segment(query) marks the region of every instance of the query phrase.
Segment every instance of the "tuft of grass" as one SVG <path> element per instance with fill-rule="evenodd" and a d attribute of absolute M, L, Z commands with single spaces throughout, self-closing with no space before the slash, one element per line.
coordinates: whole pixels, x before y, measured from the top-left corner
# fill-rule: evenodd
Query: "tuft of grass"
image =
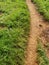
<path fill-rule="evenodd" d="M 44 49 L 41 41 L 38 41 L 37 50 L 37 59 L 38 65 L 49 65 L 49 60 L 47 56 L 46 55 L 45 49 Z"/>
<path fill-rule="evenodd" d="M 37 6 L 39 11 L 44 17 L 45 19 L 49 21 L 49 0 L 32 0 Z"/>
<path fill-rule="evenodd" d="M 29 26 L 30 28 L 29 23 L 29 16 L 30 18 L 27 6 L 25 0 L 20 0 L 22 1 L 18 0 L 0 0 L 0 13 L 2 12 L 2 14 L 0 14 L 0 60 L 0 65 L 24 65 L 25 55 L 25 51 L 27 44 L 27 40 L 29 33 Z"/>

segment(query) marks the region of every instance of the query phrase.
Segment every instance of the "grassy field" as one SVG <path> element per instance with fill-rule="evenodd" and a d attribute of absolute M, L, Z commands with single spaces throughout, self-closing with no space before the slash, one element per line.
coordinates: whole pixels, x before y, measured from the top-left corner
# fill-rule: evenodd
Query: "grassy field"
<path fill-rule="evenodd" d="M 39 11 L 44 17 L 45 19 L 49 21 L 49 0 L 32 0 L 37 6 Z"/>
<path fill-rule="evenodd" d="M 44 49 L 41 41 L 38 41 L 37 50 L 37 61 L 38 65 L 49 65 L 49 60 L 47 56 L 46 57 L 46 53 L 45 49 Z"/>
<path fill-rule="evenodd" d="M 27 43 L 27 40 L 29 32 L 29 14 L 28 9 L 26 5 L 25 0 L 20 0 L 22 1 L 18 0 L 0 0 L 0 65 L 24 65 L 24 62 L 25 56 L 24 56 Z"/>

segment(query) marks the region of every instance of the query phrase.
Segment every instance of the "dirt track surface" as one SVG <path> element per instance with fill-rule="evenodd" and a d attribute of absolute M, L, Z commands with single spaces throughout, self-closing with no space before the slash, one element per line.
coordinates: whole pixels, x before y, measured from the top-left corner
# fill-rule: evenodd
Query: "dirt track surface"
<path fill-rule="evenodd" d="M 35 6 L 31 1 L 32 0 L 26 0 L 27 5 L 30 12 L 30 35 L 28 40 L 28 44 L 26 54 L 26 58 L 25 65 L 37 65 L 36 60 L 37 55 L 36 51 L 37 43 L 37 39 L 41 33 L 43 29 L 45 29 L 46 26 L 47 28 L 48 23 L 44 23 L 46 22 L 42 19 L 42 17 L 38 12 Z"/>

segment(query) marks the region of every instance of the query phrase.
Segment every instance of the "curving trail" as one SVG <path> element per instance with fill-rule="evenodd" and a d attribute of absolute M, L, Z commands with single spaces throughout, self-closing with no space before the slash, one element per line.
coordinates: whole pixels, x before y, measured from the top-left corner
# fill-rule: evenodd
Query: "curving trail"
<path fill-rule="evenodd" d="M 25 65 L 37 65 L 36 60 L 37 55 L 36 51 L 37 43 L 37 39 L 42 31 L 44 28 L 45 30 L 45 28 L 48 24 L 49 23 L 45 23 L 45 22 L 42 18 L 42 17 L 38 12 L 35 6 L 31 1 L 32 0 L 26 0 L 27 5 L 30 12 L 30 37 L 29 37 L 27 49 L 26 54 L 26 58 Z"/>

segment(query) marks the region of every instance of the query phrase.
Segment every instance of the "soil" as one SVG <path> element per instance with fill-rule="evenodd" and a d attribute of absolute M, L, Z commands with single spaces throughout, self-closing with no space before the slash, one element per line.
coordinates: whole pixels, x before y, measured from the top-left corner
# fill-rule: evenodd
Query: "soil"
<path fill-rule="evenodd" d="M 42 32 L 40 36 L 43 43 L 44 49 L 45 47 L 47 57 L 49 58 L 49 27 L 46 27 Z"/>
<path fill-rule="evenodd" d="M 45 41 L 49 42 L 49 27 L 45 27 L 47 28 L 43 30 L 41 34 L 43 38 L 44 36 L 45 40 Z"/>
<path fill-rule="evenodd" d="M 25 65 L 37 65 L 36 60 L 37 55 L 36 51 L 37 43 L 37 39 L 45 28 L 48 26 L 49 26 L 47 21 L 44 21 L 42 16 L 38 13 L 36 6 L 30 1 L 32 0 L 26 0 L 27 5 L 30 12 L 30 35 L 28 40 L 28 44 L 26 52 L 26 58 Z"/>

